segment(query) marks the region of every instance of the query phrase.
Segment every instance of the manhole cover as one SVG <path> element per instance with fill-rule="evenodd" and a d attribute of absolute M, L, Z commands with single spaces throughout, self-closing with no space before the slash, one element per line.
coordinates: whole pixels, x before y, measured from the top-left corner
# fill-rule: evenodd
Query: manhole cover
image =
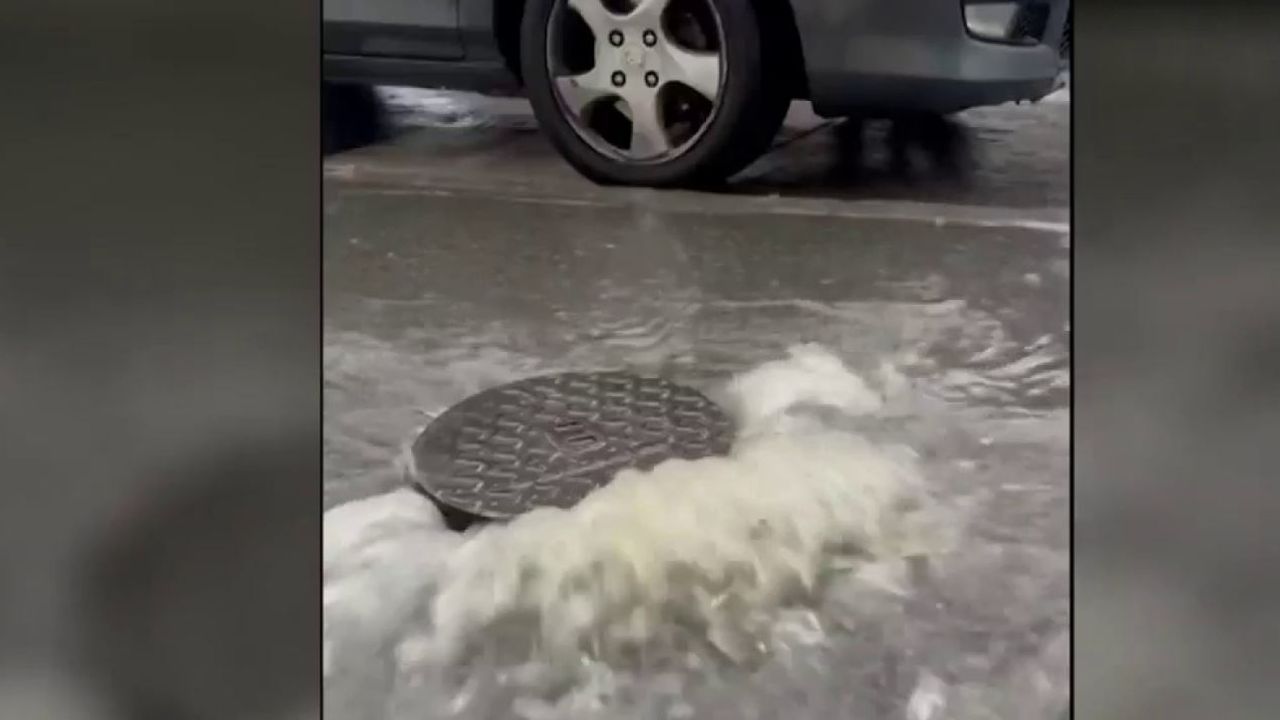
<path fill-rule="evenodd" d="M 528 379 L 483 391 L 453 406 L 427 427 L 412 446 L 419 487 L 442 507 L 452 524 L 464 524 L 477 519 L 504 520 L 539 506 L 571 507 L 592 490 L 607 483 L 620 470 L 629 466 L 647 469 L 668 458 L 692 459 L 729 452 L 733 425 L 721 409 L 698 391 L 664 380 L 617 372 L 561 374 Z"/>

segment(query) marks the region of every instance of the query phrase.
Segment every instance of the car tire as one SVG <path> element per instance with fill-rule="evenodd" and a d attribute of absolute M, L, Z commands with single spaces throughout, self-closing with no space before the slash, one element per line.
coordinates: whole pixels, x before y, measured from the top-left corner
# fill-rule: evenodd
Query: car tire
<path fill-rule="evenodd" d="M 714 52 L 719 57 L 719 86 L 707 117 L 697 132 L 676 149 L 653 158 L 626 157 L 636 142 L 634 124 L 627 150 L 614 149 L 583 125 L 587 112 L 575 113 L 563 99 L 564 74 L 557 75 L 554 59 L 557 50 L 557 23 L 564 23 L 567 12 L 571 2 L 614 5 L 628 0 L 529 0 L 521 28 L 521 67 L 531 105 L 543 131 L 562 156 L 582 174 L 598 183 L 663 187 L 701 185 L 722 181 L 751 163 L 765 151 L 780 128 L 791 100 L 780 62 L 766 53 L 761 19 L 751 3 L 743 0 L 701 0 L 700 16 L 712 18 L 717 30 Z M 615 45 L 612 33 L 606 41 L 600 28 L 590 27 L 595 58 L 590 71 L 605 67 L 615 85 L 618 71 L 601 58 L 601 52 L 613 52 L 617 67 L 636 72 L 634 83 L 642 76 L 649 85 L 648 59 L 637 65 L 633 55 L 620 58 L 622 51 L 648 53 L 635 42 L 636 25 L 624 15 L 609 12 L 603 23 L 624 22 L 625 44 L 601 51 L 602 44 Z M 663 26 L 653 48 L 679 47 L 673 33 Z M 666 6 L 660 17 L 665 24 L 673 4 L 692 0 L 656 0 Z M 665 99 L 669 85 L 664 81 L 654 92 Z M 679 92 L 686 93 L 691 86 L 675 82 Z M 657 111 L 658 125 L 663 126 L 663 110 Z M 649 44 L 648 29 L 645 25 L 643 45 Z M 657 63 L 663 71 L 672 65 Z M 682 7 L 674 11 L 693 13 Z"/>

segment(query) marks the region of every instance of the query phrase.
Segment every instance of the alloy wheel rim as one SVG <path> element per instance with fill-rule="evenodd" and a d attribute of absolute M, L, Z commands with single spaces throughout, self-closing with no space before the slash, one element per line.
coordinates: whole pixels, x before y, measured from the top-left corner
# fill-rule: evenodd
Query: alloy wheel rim
<path fill-rule="evenodd" d="M 546 60 L 557 105 L 577 135 L 596 151 L 612 159 L 634 164 L 650 164 L 668 161 L 687 153 L 702 137 L 720 110 L 725 77 L 724 34 L 719 14 L 710 0 L 559 0 L 549 18 Z"/>

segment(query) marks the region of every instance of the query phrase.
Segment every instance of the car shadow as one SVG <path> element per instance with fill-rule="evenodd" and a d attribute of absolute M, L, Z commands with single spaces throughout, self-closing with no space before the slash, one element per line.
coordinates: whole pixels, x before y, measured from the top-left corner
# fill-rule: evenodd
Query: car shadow
<path fill-rule="evenodd" d="M 952 117 L 930 114 L 914 114 L 885 118 L 851 118 L 828 124 L 784 141 L 725 187 L 730 193 L 765 194 L 793 197 L 816 197 L 967 202 L 982 189 L 974 182 L 980 163 L 980 149 L 973 129 Z"/>
<path fill-rule="evenodd" d="M 872 201 L 900 201 L 1010 208 L 1066 208 L 1070 202 L 1070 104 L 1056 100 L 1051 102 L 1014 104 L 970 109 L 954 115 L 905 114 L 889 117 L 868 117 L 826 122 L 799 133 L 785 131 L 772 150 L 723 187 L 722 192 L 797 198 Z"/>

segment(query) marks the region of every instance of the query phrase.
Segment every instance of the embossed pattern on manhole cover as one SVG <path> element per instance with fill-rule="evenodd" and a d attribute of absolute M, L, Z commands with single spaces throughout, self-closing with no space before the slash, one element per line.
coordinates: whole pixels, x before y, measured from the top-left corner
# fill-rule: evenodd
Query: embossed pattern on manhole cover
<path fill-rule="evenodd" d="M 558 374 L 523 380 L 478 393 L 449 408 L 416 439 L 413 449 L 419 487 L 446 509 L 482 519 L 506 519 L 540 506 L 571 507 L 593 489 L 606 484 L 619 470 L 629 467 L 647 469 L 669 458 L 692 459 L 729 452 L 733 426 L 723 411 L 700 392 L 662 379 L 642 377 L 620 372 Z"/>

